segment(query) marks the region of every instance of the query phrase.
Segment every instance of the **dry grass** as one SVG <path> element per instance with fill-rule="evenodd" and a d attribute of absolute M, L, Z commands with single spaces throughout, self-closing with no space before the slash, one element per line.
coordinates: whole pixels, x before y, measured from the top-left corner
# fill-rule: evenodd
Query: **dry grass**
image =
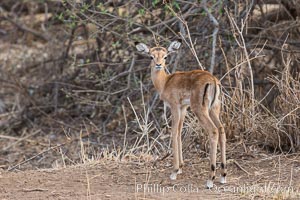
<path fill-rule="evenodd" d="M 250 99 L 250 91 L 245 87 L 243 83 L 237 84 L 241 87 L 231 88 L 225 88 L 224 92 L 224 110 L 222 116 L 229 138 L 238 140 L 251 141 L 251 143 L 264 147 L 269 150 L 283 152 L 295 152 L 299 145 L 299 110 L 299 100 L 300 96 L 299 89 L 300 88 L 298 71 L 296 74 L 292 74 L 293 68 L 289 63 L 284 67 L 283 71 L 274 76 L 265 77 L 274 85 L 267 93 L 268 96 L 271 92 L 276 91 L 276 95 L 273 101 L 272 105 L 265 105 L 264 100 L 265 96 L 260 99 Z M 251 110 L 253 106 L 255 109 L 253 114 Z M 238 76 L 234 78 L 238 80 Z M 251 105 L 253 101 L 255 105 Z"/>

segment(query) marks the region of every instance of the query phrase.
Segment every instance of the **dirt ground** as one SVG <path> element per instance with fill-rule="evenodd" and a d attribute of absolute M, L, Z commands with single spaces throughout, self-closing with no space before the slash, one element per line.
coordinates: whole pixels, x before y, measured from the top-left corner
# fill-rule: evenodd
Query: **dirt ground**
<path fill-rule="evenodd" d="M 207 159 L 200 160 L 196 158 L 187 159 L 184 168 L 184 173 L 178 177 L 177 181 L 170 181 L 168 177 L 171 170 L 171 157 L 161 161 L 155 162 L 150 162 L 145 164 L 136 162 L 120 162 L 105 160 L 94 161 L 90 163 L 57 169 L 47 169 L 9 172 L 2 170 L 0 174 L 0 199 L 93 199 L 232 199 L 300 199 L 300 154 L 287 155 L 272 155 L 260 154 L 254 158 L 245 154 L 242 159 L 228 159 L 228 177 L 226 185 L 221 185 L 216 181 L 214 188 L 210 190 L 205 189 L 205 182 L 208 172 L 208 163 Z"/>

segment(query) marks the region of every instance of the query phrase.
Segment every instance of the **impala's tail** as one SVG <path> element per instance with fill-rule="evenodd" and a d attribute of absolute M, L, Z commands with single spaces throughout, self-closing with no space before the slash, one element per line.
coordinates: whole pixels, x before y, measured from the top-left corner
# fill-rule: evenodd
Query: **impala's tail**
<path fill-rule="evenodd" d="M 215 106 L 219 98 L 221 91 L 220 84 L 218 84 L 217 80 L 214 80 L 213 84 L 212 82 L 207 82 L 204 88 L 203 96 L 203 100 L 202 102 L 204 106 L 205 104 L 208 106 L 209 110 L 210 108 Z"/>
<path fill-rule="evenodd" d="M 219 100 L 219 97 L 221 93 L 221 88 L 220 83 L 219 85 L 215 79 L 215 83 L 214 87 L 215 91 L 214 89 L 214 95 L 213 99 L 211 103 L 211 106 L 209 107 L 214 107 Z"/>

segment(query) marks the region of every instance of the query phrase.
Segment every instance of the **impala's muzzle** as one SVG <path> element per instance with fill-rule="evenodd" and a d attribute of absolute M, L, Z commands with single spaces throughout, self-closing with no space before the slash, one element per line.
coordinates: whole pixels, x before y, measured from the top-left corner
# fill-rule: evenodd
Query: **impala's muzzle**
<path fill-rule="evenodd" d="M 163 68 L 161 64 L 156 64 L 155 67 L 156 70 L 162 70 Z"/>

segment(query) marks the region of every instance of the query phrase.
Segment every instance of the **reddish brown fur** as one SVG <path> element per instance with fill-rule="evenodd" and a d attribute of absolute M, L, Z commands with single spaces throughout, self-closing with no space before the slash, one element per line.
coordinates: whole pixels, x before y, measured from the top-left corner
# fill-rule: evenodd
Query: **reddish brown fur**
<path fill-rule="evenodd" d="M 171 179 L 176 179 L 177 174 L 179 174 L 183 165 L 181 134 L 183 123 L 186 113 L 187 107 L 191 106 L 192 111 L 195 113 L 204 129 L 208 132 L 210 139 L 210 153 L 211 171 L 207 186 L 212 188 L 212 182 L 215 176 L 216 162 L 217 144 L 219 140 L 221 151 L 221 160 L 222 166 L 226 166 L 226 157 L 225 152 L 226 138 L 223 126 L 219 118 L 221 103 L 219 99 L 221 89 L 219 80 L 207 71 L 200 70 L 196 70 L 185 72 L 179 72 L 169 75 L 165 73 L 165 59 L 168 53 L 166 49 L 162 47 L 155 47 L 148 50 L 146 45 L 142 44 L 141 46 L 137 46 L 138 50 L 148 52 L 152 56 L 151 69 L 151 78 L 155 87 L 163 101 L 168 104 L 171 110 L 172 118 L 172 137 L 173 159 L 174 170 L 171 175 Z M 226 168 L 221 168 L 221 173 L 225 184 Z M 172 50 L 172 43 L 169 48 Z"/>

